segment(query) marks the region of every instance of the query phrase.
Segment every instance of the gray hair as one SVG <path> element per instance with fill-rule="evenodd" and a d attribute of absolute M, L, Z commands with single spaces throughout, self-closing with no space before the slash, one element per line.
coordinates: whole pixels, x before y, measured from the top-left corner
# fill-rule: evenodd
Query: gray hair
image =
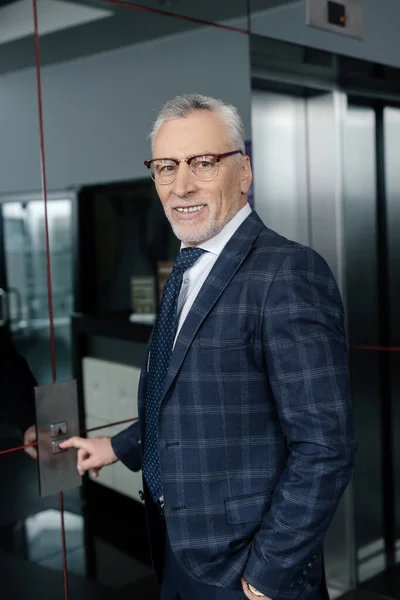
<path fill-rule="evenodd" d="M 152 147 L 159 129 L 164 123 L 168 121 L 186 117 L 195 111 L 200 110 L 208 111 L 220 116 L 227 128 L 228 132 L 228 143 L 232 144 L 232 149 L 241 150 L 245 155 L 244 128 L 242 120 L 237 110 L 234 106 L 225 104 L 218 99 L 197 94 L 187 94 L 178 96 L 166 103 L 161 110 L 154 124 L 151 134 Z"/>

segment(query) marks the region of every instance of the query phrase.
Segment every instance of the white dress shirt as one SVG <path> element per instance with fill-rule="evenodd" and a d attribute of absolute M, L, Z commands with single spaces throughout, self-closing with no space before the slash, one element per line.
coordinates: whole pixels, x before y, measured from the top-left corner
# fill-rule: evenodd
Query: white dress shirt
<path fill-rule="evenodd" d="M 227 224 L 221 231 L 221 232 L 206 242 L 199 244 L 199 248 L 206 250 L 200 257 L 192 267 L 184 272 L 182 284 L 178 300 L 177 315 L 178 321 L 175 339 L 174 343 L 187 316 L 202 286 L 223 249 L 232 236 L 252 211 L 251 206 L 247 203 Z M 186 247 L 182 243 L 181 248 Z"/>

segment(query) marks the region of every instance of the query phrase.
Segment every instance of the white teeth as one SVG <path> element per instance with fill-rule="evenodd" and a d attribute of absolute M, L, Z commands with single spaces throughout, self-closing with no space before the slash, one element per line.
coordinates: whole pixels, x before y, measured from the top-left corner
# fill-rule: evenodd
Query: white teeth
<path fill-rule="evenodd" d="M 177 211 L 182 213 L 195 212 L 196 212 L 202 209 L 205 205 L 202 205 L 193 207 L 185 208 L 176 208 Z"/>

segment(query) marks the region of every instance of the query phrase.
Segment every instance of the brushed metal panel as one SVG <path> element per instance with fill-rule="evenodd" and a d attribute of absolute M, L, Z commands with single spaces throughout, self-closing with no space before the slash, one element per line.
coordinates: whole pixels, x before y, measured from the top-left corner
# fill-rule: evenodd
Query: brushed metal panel
<path fill-rule="evenodd" d="M 60 452 L 55 452 L 53 447 L 63 439 L 79 434 L 79 424 L 77 390 L 76 380 L 43 386 L 35 388 L 35 395 L 38 439 L 38 463 L 40 495 L 43 497 L 81 486 L 81 478 L 77 470 L 77 450 L 71 449 Z M 59 435 L 53 436 L 56 424 L 63 424 Z"/>

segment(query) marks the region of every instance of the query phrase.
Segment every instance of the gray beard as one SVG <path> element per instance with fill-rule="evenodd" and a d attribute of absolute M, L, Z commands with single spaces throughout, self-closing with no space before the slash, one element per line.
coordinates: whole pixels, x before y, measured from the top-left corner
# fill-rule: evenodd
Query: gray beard
<path fill-rule="evenodd" d="M 210 223 L 204 230 L 183 235 L 180 231 L 180 225 L 175 225 L 166 213 L 167 218 L 176 237 L 182 242 L 186 244 L 200 244 L 218 235 L 231 219 L 239 212 L 240 201 L 239 199 L 236 209 L 232 209 L 226 216 L 222 223 Z"/>
<path fill-rule="evenodd" d="M 223 228 L 225 224 L 220 225 L 216 223 L 210 224 L 207 228 L 202 231 L 194 232 L 190 234 L 183 235 L 180 231 L 180 226 L 170 223 L 173 231 L 176 237 L 182 242 L 186 244 L 199 244 L 208 240 L 216 236 Z"/>

